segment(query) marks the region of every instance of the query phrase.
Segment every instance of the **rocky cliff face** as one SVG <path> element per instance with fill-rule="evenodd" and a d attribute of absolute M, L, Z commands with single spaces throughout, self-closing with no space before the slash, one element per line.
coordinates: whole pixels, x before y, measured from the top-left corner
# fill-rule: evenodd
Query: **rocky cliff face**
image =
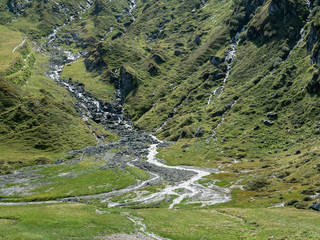
<path fill-rule="evenodd" d="M 299 32 L 301 28 L 306 20 L 308 16 L 308 11 L 307 4 L 303 2 L 295 1 L 287 1 L 269 1 L 265 2 L 257 8 L 252 21 L 248 28 L 248 35 L 249 39 L 254 40 L 260 39 L 260 41 L 269 41 L 275 38 L 279 38 L 286 39 L 291 43 L 297 41 L 299 38 Z"/>

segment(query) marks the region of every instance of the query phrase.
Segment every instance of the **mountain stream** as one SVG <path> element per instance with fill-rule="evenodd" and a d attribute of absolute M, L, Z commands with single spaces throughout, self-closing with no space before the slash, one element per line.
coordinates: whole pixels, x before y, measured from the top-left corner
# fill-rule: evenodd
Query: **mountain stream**
<path fill-rule="evenodd" d="M 76 156 L 80 153 L 89 156 L 106 156 L 107 152 L 113 149 L 122 149 L 111 158 L 111 165 L 117 168 L 124 168 L 130 166 L 141 169 L 149 173 L 150 179 L 143 181 L 139 181 L 134 185 L 118 190 L 92 195 L 68 197 L 51 201 L 19 202 L 1 202 L 0 205 L 10 205 L 33 204 L 65 202 L 74 202 L 96 198 L 107 203 L 109 207 L 139 204 L 147 204 L 159 202 L 165 200 L 170 204 L 168 208 L 174 208 L 183 203 L 196 203 L 202 206 L 210 205 L 230 201 L 231 197 L 229 189 L 216 186 L 214 183 L 206 184 L 201 184 L 199 181 L 203 178 L 213 173 L 217 173 L 222 172 L 216 169 L 205 169 L 187 166 L 169 166 L 165 164 L 163 160 L 157 158 L 157 149 L 160 147 L 166 147 L 173 143 L 160 141 L 150 133 L 135 131 L 129 121 L 125 120 L 121 103 L 121 99 L 118 99 L 112 103 L 104 102 L 97 99 L 91 94 L 85 91 L 84 85 L 74 82 L 70 79 L 62 79 L 61 74 L 64 66 L 76 61 L 81 57 L 85 57 L 86 52 L 82 51 L 78 53 L 74 53 L 63 49 L 58 40 L 58 34 L 62 31 L 60 27 L 56 27 L 48 37 L 44 46 L 51 55 L 50 64 L 50 69 L 46 75 L 68 90 L 71 95 L 76 98 L 77 102 L 75 108 L 87 124 L 89 119 L 101 124 L 106 129 L 119 135 L 121 139 L 117 142 L 107 143 L 97 140 L 99 144 L 96 146 L 89 146 L 79 150 L 72 151 L 70 154 Z M 6 190 L 6 185 L 30 180 L 27 175 L 28 170 L 23 169 L 8 175 L 0 176 L 0 194 L 5 196 L 6 194 L 13 195 L 20 192 Z M 161 184 L 163 188 L 154 193 L 145 196 L 137 196 L 132 199 L 128 199 L 123 202 L 115 202 L 111 201 L 111 196 L 117 196 L 136 191 L 150 185 L 158 185 Z M 238 40 L 235 40 L 228 55 L 229 68 L 234 56 Z M 131 1 L 129 12 L 132 16 L 132 9 L 136 6 L 136 1 Z M 92 2 L 88 0 L 88 5 L 84 11 L 90 8 Z M 71 16 L 67 24 L 73 20 L 75 16 Z M 225 78 L 220 94 L 221 94 L 226 80 Z M 117 92 L 121 92 L 121 89 L 116 89 Z M 117 85 L 121 88 L 121 83 Z M 117 93 L 117 98 L 121 98 Z M 20 191 L 24 191 L 23 187 Z"/>

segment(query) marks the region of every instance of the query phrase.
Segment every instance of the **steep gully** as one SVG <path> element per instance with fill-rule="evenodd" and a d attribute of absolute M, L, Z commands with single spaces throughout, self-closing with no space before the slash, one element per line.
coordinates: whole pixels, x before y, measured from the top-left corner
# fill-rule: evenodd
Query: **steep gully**
<path fill-rule="evenodd" d="M 240 41 L 239 38 L 239 34 L 246 30 L 246 26 L 243 26 L 243 27 L 240 32 L 236 33 L 236 35 L 232 38 L 230 42 L 231 44 L 225 54 L 225 60 L 224 60 L 227 64 L 227 69 L 225 77 L 223 80 L 222 85 L 214 89 L 212 93 L 210 95 L 207 102 L 207 105 L 213 104 L 215 102 L 220 98 L 223 92 L 231 71 L 231 66 L 235 57 L 236 57 L 236 53 L 237 47 Z M 169 121 L 173 118 L 177 111 L 179 107 L 183 105 L 184 101 L 188 101 L 189 95 L 194 89 L 193 89 L 186 95 L 188 96 L 184 99 L 174 108 L 172 113 L 170 113 L 168 119 L 155 131 L 157 132 L 162 130 L 164 126 L 166 126 L 168 122 Z M 216 143 L 217 143 L 217 138 L 216 131 L 219 126 L 223 123 L 227 111 L 225 111 L 222 115 L 221 120 L 217 125 L 212 131 L 213 131 L 211 138 L 213 138 Z M 233 101 L 228 107 L 226 110 L 230 109 L 235 105 L 237 101 Z M 217 144 L 217 151 L 219 151 L 219 147 Z"/>
<path fill-rule="evenodd" d="M 228 49 L 226 53 L 225 61 L 228 63 L 227 66 L 227 70 L 226 75 L 221 86 L 218 87 L 213 91 L 208 100 L 208 105 L 214 103 L 213 97 L 217 96 L 215 100 L 216 101 L 221 97 L 230 74 L 231 66 L 236 55 L 237 47 L 240 41 L 239 38 L 239 34 L 245 31 L 247 26 L 243 26 L 243 27 L 240 32 L 237 33 L 231 40 L 231 45 Z M 227 110 L 231 109 L 237 102 L 236 100 L 231 103 L 223 114 L 222 113 L 221 119 L 217 126 L 213 128 L 211 137 L 214 141 L 215 142 L 217 147 L 217 151 L 220 151 L 219 146 L 217 142 L 217 130 L 219 127 L 224 121 Z"/>
<path fill-rule="evenodd" d="M 125 120 L 121 104 L 122 100 L 121 91 L 121 80 L 119 79 L 117 86 L 117 98 L 115 102 L 111 103 L 101 101 L 85 91 L 84 85 L 68 80 L 61 78 L 61 73 L 65 65 L 69 64 L 86 55 L 84 51 L 75 54 L 74 52 L 64 50 L 57 41 L 60 28 L 56 28 L 48 37 L 45 47 L 51 55 L 50 65 L 51 69 L 45 74 L 70 92 L 70 94 L 76 98 L 77 102 L 75 105 L 76 109 L 86 123 L 90 119 L 101 124 L 108 130 L 114 132 L 119 135 L 121 139 L 117 142 L 113 143 L 104 143 L 100 140 L 98 146 L 91 146 L 78 150 L 73 151 L 69 154 L 76 156 L 80 153 L 90 156 L 105 156 L 112 149 L 121 149 L 121 151 L 117 152 L 111 161 L 110 166 L 124 168 L 128 165 L 142 169 L 150 174 L 150 179 L 144 181 L 140 181 L 136 184 L 123 189 L 100 194 L 70 197 L 53 201 L 26 202 L 14 203 L 0 203 L 2 205 L 37 204 L 46 203 L 69 202 L 98 198 L 103 202 L 107 202 L 109 207 L 137 204 L 147 204 L 157 202 L 164 200 L 170 201 L 169 208 L 173 208 L 185 200 L 188 203 L 199 203 L 203 206 L 226 202 L 231 200 L 229 189 L 219 187 L 215 186 L 212 182 L 206 185 L 198 183 L 200 179 L 213 173 L 219 173 L 218 169 L 203 169 L 195 167 L 183 166 L 167 166 L 160 160 L 156 158 L 157 152 L 157 148 L 170 145 L 170 143 L 161 141 L 151 134 L 135 131 L 130 122 Z M 111 202 L 110 197 L 116 196 L 135 191 L 149 185 L 159 184 L 160 183 L 164 184 L 164 188 L 155 193 L 145 196 L 139 196 L 124 202 L 126 203 Z M 137 1 L 131 1 L 132 5 L 129 10 L 130 15 Z M 6 178 L 15 177 L 21 173 L 18 171 L 11 175 Z M 92 3 L 88 2 L 87 10 Z M 71 16 L 69 23 L 74 19 Z M 147 161 L 142 160 L 147 157 Z"/>

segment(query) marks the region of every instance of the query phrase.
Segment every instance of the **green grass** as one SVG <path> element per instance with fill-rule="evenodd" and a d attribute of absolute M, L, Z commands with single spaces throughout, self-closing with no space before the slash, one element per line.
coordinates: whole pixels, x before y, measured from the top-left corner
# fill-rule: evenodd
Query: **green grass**
<path fill-rule="evenodd" d="M 50 183 L 38 188 L 34 189 L 32 195 L 24 198 L 24 200 L 28 201 L 41 200 L 47 200 L 54 199 L 71 196 L 79 196 L 95 194 L 112 191 L 113 190 L 121 189 L 130 185 L 132 185 L 136 182 L 135 178 L 131 175 L 122 170 L 118 169 L 114 170 L 109 169 L 105 170 L 93 169 L 88 171 L 82 168 L 82 172 L 78 172 L 72 169 L 72 173 L 76 175 L 75 177 L 57 177 L 54 179 L 50 179 L 54 183 Z"/>
<path fill-rule="evenodd" d="M 13 30 L 5 26 L 1 25 L 0 26 L 0 73 L 4 72 L 16 62 L 20 57 L 19 49 L 18 49 L 13 53 L 11 52 L 15 49 L 14 48 L 21 44 L 23 40 L 21 33 L 21 32 Z"/>
<path fill-rule="evenodd" d="M 147 230 L 171 239 L 266 239 L 270 238 L 279 239 L 318 239 L 320 235 L 318 225 L 320 224 L 317 212 L 299 210 L 291 208 L 273 209 L 223 208 L 225 209 L 191 209 L 185 210 L 155 209 L 121 210 L 142 217 L 147 226 Z M 11 206 L 0 207 L 0 228 L 1 232 L 0 236 L 4 239 L 47 239 L 68 238 L 72 237 L 77 238 L 91 238 L 95 236 L 106 236 L 111 234 L 123 232 L 128 233 L 134 231 L 133 224 L 127 218 L 121 215 L 121 211 L 116 208 L 109 209 L 101 215 L 95 212 L 96 207 L 82 204 L 55 204 L 51 205 Z"/>
<path fill-rule="evenodd" d="M 22 201 L 31 201 L 57 199 L 72 196 L 82 196 L 103 193 L 124 188 L 137 182 L 137 180 L 146 180 L 149 178 L 149 174 L 139 169 L 127 166 L 126 170 L 118 169 L 114 169 L 103 167 L 105 161 L 101 159 L 92 158 L 86 158 L 75 164 L 72 162 L 64 164 L 42 167 L 38 174 L 42 174 L 45 176 L 34 179 L 32 184 L 40 186 L 35 188 L 28 193 L 23 194 L 27 196 L 21 198 Z"/>
<path fill-rule="evenodd" d="M 137 213 L 144 218 L 149 230 L 168 238 L 173 239 L 266 239 L 270 238 L 279 239 L 318 239 L 320 234 L 318 228 L 319 220 L 317 212 L 296 210 L 288 208 L 282 209 L 235 209 L 226 208 L 219 210 L 186 210 L 150 209 L 138 210 Z"/>
<path fill-rule="evenodd" d="M 57 204 L 53 205 L 13 206 L 0 206 L 0 239 L 45 239 L 92 238 L 93 236 L 100 237 L 116 233 L 121 233 L 123 232 L 130 233 L 134 231 L 133 223 L 125 217 L 120 215 L 118 210 L 114 209 L 108 210 L 108 212 L 102 214 L 98 214 L 95 207 L 81 204 Z"/>
<path fill-rule="evenodd" d="M 215 145 L 212 140 L 211 144 L 207 144 L 201 141 L 197 141 L 196 139 L 180 139 L 177 143 L 167 148 L 163 149 L 159 149 L 158 157 L 166 160 L 168 165 L 184 165 L 204 167 L 217 167 L 217 162 L 212 160 L 213 157 L 219 160 L 226 159 L 223 155 L 213 151 Z"/>
<path fill-rule="evenodd" d="M 296 199 L 306 208 L 312 203 L 304 201 L 302 191 L 310 188 L 315 190 L 319 188 L 318 157 L 320 153 L 318 133 L 320 104 L 318 94 L 311 94 L 305 90 L 318 71 L 318 66 L 311 63 L 306 41 L 310 43 L 309 34 L 318 31 L 318 9 L 314 9 L 313 19 L 306 26 L 305 39 L 294 48 L 287 61 L 281 64 L 299 37 L 298 30 L 302 27 L 307 10 L 304 1 L 288 1 L 284 10 L 272 15 L 269 7 L 278 1 L 261 2 L 262 6 L 255 10 L 253 6 L 240 5 L 237 1 L 207 1 L 206 6 L 199 7 L 200 1 L 161 0 L 157 1 L 139 1 L 134 13 L 136 20 L 129 26 L 130 17 L 123 13 L 128 4 L 126 0 L 108 2 L 96 1 L 93 7 L 70 25 L 63 28 L 67 35 L 78 34 L 85 47 L 90 50 L 87 61 L 90 72 L 86 70 L 83 59 L 64 68 L 63 77 L 84 84 L 87 91 L 103 101 L 112 101 L 114 97 L 112 72 L 124 68 L 136 83 L 124 99 L 124 106 L 134 122 L 137 129 L 153 131 L 166 121 L 176 108 L 175 114 L 156 135 L 161 139 L 177 141 L 173 146 L 159 150 L 158 157 L 166 160 L 168 165 L 188 165 L 212 168 L 219 167 L 226 172 L 211 175 L 199 182 L 203 184 L 218 180 L 215 184 L 222 187 L 230 187 L 237 182 L 244 186 L 244 190 L 236 188 L 231 189 L 232 201 L 202 209 L 197 205 L 180 204 L 178 210 L 169 210 L 167 202 L 145 206 L 134 206 L 128 211 L 144 218 L 149 231 L 174 239 L 319 239 L 319 213 L 307 210 L 298 210 L 293 207 L 277 209 L 266 209 L 272 205 Z M 36 159 L 42 157 L 48 162 L 52 162 L 69 150 L 95 144 L 94 132 L 106 142 L 119 140 L 118 136 L 109 132 L 91 121 L 92 131 L 88 129 L 73 109 L 74 99 L 70 97 L 67 91 L 43 75 L 48 63 L 48 57 L 32 53 L 32 57 L 37 60 L 35 67 L 31 58 L 27 70 L 18 72 L 24 66 L 22 60 L 31 49 L 29 45 L 18 53 L 10 53 L 22 40 L 19 30 L 24 30 L 31 39 L 48 34 L 55 25 L 62 25 L 65 21 L 63 13 L 52 13 L 52 1 L 46 5 L 40 1 L 26 10 L 26 14 L 5 27 L 0 27 L 0 72 L 10 70 L 0 82 L 1 91 L 0 138 L 0 168 L 2 172 L 9 172 L 16 168 L 37 163 Z M 0 234 L 5 239 L 46 239 L 92 237 L 118 232 L 130 232 L 134 227 L 119 214 L 119 209 L 112 209 L 110 214 L 96 215 L 93 207 L 81 205 L 31 206 L 0 207 Z M 78 195 L 94 194 L 124 187 L 149 177 L 146 172 L 130 167 L 123 170 L 103 168 L 104 159 L 86 159 L 78 163 L 44 167 L 40 172 L 44 176 L 32 181 L 40 184 L 25 200 L 43 200 Z M 213 90 L 222 84 L 226 63 L 215 66 L 209 62 L 212 56 L 223 58 L 234 33 L 248 19 L 247 30 L 241 34 L 241 40 L 223 94 L 208 106 L 208 99 Z M 114 201 L 124 202 L 140 194 L 148 194 L 158 191 L 162 186 L 146 187 L 140 191 L 113 197 Z M 272 126 L 264 126 L 263 121 L 269 111 L 277 112 L 278 118 Z M 225 111 L 225 119 L 216 131 L 217 141 L 211 138 L 212 132 L 222 119 L 219 113 Z M 62 1 L 73 11 L 78 10 L 77 1 Z M 256 189 L 250 188 L 262 178 L 269 184 Z M 67 49 L 78 52 L 81 47 L 73 42 Z M 249 35 L 254 28 L 263 38 L 253 38 Z M 93 227 L 86 229 L 88 220 L 97 222 Z M 237 99 L 237 103 L 226 112 L 226 106 Z M 311 54 L 316 54 L 319 43 L 317 39 Z M 196 138 L 195 133 L 200 128 L 204 136 Z M 290 12 L 284 22 L 282 12 Z M 199 35 L 201 42 L 198 46 L 194 40 Z M 109 154 L 117 153 L 120 149 L 112 149 Z M 91 204 L 105 205 L 94 200 Z M 36 221 L 35 212 L 40 216 Z M 121 33 L 117 39 L 111 39 Z M 113 223 L 108 222 L 112 217 Z"/>
<path fill-rule="evenodd" d="M 13 197 L 15 197 L 17 201 L 33 201 L 59 199 L 65 197 L 91 195 L 109 192 L 113 190 L 121 189 L 134 184 L 139 180 L 146 180 L 150 177 L 148 173 L 140 169 L 128 166 L 124 169 L 114 168 L 109 167 L 104 159 L 95 157 L 88 157 L 79 155 L 77 159 L 73 159 L 69 156 L 65 156 L 64 163 L 55 165 L 45 165 L 35 168 L 34 171 L 38 174 L 31 178 L 27 185 L 25 182 L 15 182 L 6 185 L 5 187 L 15 186 L 19 188 L 25 189 L 23 192 L 17 193 L 13 196 L 2 196 L 2 198 L 9 200 Z M 39 164 L 50 163 L 49 159 L 42 157 L 39 161 L 35 160 L 33 164 Z"/>
<path fill-rule="evenodd" d="M 148 180 L 150 176 L 149 175 L 148 173 L 138 168 L 133 167 L 129 166 L 126 167 L 126 171 L 127 171 L 138 179 L 143 180 Z"/>

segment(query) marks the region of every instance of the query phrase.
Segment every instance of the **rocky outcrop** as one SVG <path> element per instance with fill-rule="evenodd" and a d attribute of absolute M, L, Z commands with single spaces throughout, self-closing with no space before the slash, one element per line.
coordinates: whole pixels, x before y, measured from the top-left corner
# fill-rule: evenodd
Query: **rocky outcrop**
<path fill-rule="evenodd" d="M 308 51 L 311 56 L 312 62 L 319 64 L 320 62 L 320 44 L 319 46 L 320 38 L 320 26 L 318 26 L 316 22 L 313 21 L 311 24 L 309 35 L 308 34 L 307 47 Z"/>
<path fill-rule="evenodd" d="M 252 21 L 249 23 L 247 35 L 248 39 L 252 40 L 267 41 L 273 39 L 276 35 L 282 38 L 287 38 L 294 43 L 299 37 L 299 29 L 304 25 L 304 21 L 302 19 L 307 19 L 307 12 L 306 3 L 300 3 L 294 2 L 287 0 L 274 0 L 263 3 L 265 5 L 258 9 Z M 297 6 L 301 4 L 306 6 Z M 301 18 L 297 16 L 302 16 Z"/>
<path fill-rule="evenodd" d="M 100 72 L 103 67 L 107 66 L 107 64 L 103 58 L 104 53 L 103 52 L 103 48 L 102 43 L 100 43 L 96 45 L 96 48 L 89 52 L 84 62 L 87 70 L 90 71 L 90 72 L 95 70 L 96 69 L 100 69 Z"/>
<path fill-rule="evenodd" d="M 16 13 L 14 14 L 20 13 L 25 10 L 25 9 L 31 1 L 29 0 L 9 0 L 8 3 L 8 7 L 11 12 Z"/>
<path fill-rule="evenodd" d="M 134 70 L 129 67 L 122 67 L 120 71 L 120 89 L 122 98 L 124 98 L 133 90 L 138 87 L 138 80 L 135 73 L 134 74 Z"/>
<path fill-rule="evenodd" d="M 204 133 L 203 129 L 200 127 L 198 127 L 196 131 L 194 136 L 197 137 L 202 137 Z"/>
<path fill-rule="evenodd" d="M 160 74 L 161 70 L 160 72 L 160 68 L 155 64 L 151 63 L 148 65 L 148 72 L 149 72 L 151 76 L 155 76 Z"/>
<path fill-rule="evenodd" d="M 210 60 L 210 63 L 216 66 L 220 65 L 219 64 L 223 62 L 224 61 L 220 58 L 215 56 L 212 56 Z"/>
<path fill-rule="evenodd" d="M 157 64 L 161 64 L 166 62 L 166 58 L 163 56 L 159 54 L 153 54 L 152 58 L 154 59 Z"/>
<path fill-rule="evenodd" d="M 306 89 L 310 94 L 315 94 L 320 92 L 320 84 L 319 73 L 317 72 L 315 73 L 314 73 L 312 78 L 310 82 L 307 84 Z"/>

